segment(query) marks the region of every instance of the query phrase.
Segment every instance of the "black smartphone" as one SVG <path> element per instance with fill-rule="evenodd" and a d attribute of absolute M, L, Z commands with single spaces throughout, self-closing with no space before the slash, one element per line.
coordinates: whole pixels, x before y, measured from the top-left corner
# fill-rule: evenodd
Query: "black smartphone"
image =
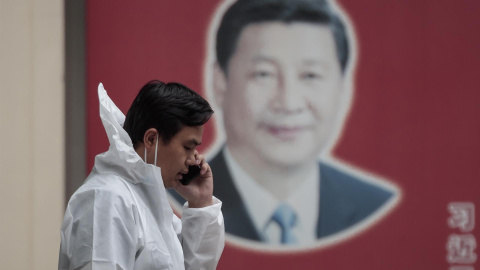
<path fill-rule="evenodd" d="M 187 185 L 199 176 L 200 176 L 200 166 L 194 165 L 190 166 L 187 174 L 183 174 L 182 176 L 182 180 L 181 178 L 180 181 L 183 185 Z"/>

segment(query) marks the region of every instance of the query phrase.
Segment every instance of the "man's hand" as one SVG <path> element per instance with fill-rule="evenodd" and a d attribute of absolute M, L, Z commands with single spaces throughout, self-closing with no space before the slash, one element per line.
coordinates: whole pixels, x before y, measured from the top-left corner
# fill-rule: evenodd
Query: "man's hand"
<path fill-rule="evenodd" d="M 205 160 L 204 156 L 199 154 L 195 149 L 196 164 L 201 168 L 199 177 L 195 179 L 188 185 L 184 186 L 178 180 L 174 190 L 187 200 L 190 208 L 200 208 L 213 205 L 212 199 L 213 195 L 213 177 L 211 169 L 209 165 Z"/>

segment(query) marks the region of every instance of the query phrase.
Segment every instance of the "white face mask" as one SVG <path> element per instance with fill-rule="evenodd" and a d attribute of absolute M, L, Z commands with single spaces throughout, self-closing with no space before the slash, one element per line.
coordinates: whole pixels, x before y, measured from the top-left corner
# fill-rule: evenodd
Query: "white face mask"
<path fill-rule="evenodd" d="M 156 140 L 155 156 L 154 159 L 154 165 L 157 166 L 157 156 L 158 140 L 158 135 L 157 133 Z M 145 146 L 144 162 L 148 164 L 147 161 L 147 150 Z"/>

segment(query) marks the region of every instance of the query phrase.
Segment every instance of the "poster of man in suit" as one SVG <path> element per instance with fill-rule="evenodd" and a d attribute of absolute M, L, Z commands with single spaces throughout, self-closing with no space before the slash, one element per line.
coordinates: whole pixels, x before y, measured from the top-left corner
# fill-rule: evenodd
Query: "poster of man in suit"
<path fill-rule="evenodd" d="M 96 155 L 108 149 L 108 139 L 97 134 L 103 134 L 103 127 L 98 115 L 97 85 L 102 81 L 119 108 L 126 113 L 141 86 L 151 79 L 183 83 L 207 99 L 215 111 L 211 120 L 207 123 L 199 150 L 211 164 L 214 176 L 214 195 L 221 199 L 227 234 L 225 248 L 217 269 L 447 269 L 474 268 L 478 261 L 478 218 L 475 214 L 479 204 L 480 146 L 478 72 L 480 36 L 471 34 L 480 29 L 480 1 L 288 0 L 228 0 L 166 1 L 87 1 L 86 32 L 86 112 L 87 169 L 92 169 Z M 171 202 L 178 216 L 182 213 L 182 202 L 172 198 Z"/>
<path fill-rule="evenodd" d="M 211 25 L 207 60 L 204 68 L 207 93 L 216 106 L 220 135 L 208 156 L 216 178 L 214 195 L 222 200 L 226 231 L 234 242 L 250 245 L 260 243 L 272 246 L 296 247 L 319 246 L 328 241 L 345 239 L 369 227 L 394 208 L 400 197 L 400 190 L 391 182 L 374 176 L 334 158 L 330 152 L 341 132 L 351 102 L 353 89 L 352 80 L 355 71 L 356 43 L 355 36 L 346 15 L 335 3 L 324 0 L 307 1 L 301 0 L 240 0 L 235 2 L 227 1 L 219 7 Z"/>

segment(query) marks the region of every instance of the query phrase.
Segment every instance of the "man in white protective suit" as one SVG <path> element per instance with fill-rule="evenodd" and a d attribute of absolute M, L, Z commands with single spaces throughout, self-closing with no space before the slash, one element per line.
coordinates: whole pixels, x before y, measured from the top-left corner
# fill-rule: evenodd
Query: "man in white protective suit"
<path fill-rule="evenodd" d="M 100 115 L 110 143 L 109 151 L 96 156 L 94 168 L 84 183 L 72 196 L 68 204 L 61 229 L 61 242 L 58 269 L 215 269 L 224 247 L 224 225 L 220 201 L 213 196 L 213 176 L 209 165 L 196 148 L 202 142 L 203 126 L 209 119 L 213 112 L 208 102 L 199 95 L 185 86 L 177 83 L 164 83 L 160 81 L 151 81 L 141 89 L 125 117 L 108 96 L 101 83 L 98 88 L 100 104 Z M 187 201 L 184 205 L 181 220 L 173 212 L 166 195 L 166 188 L 172 188 Z M 200 175 L 187 185 L 181 183 L 191 165 L 200 167 Z"/>

